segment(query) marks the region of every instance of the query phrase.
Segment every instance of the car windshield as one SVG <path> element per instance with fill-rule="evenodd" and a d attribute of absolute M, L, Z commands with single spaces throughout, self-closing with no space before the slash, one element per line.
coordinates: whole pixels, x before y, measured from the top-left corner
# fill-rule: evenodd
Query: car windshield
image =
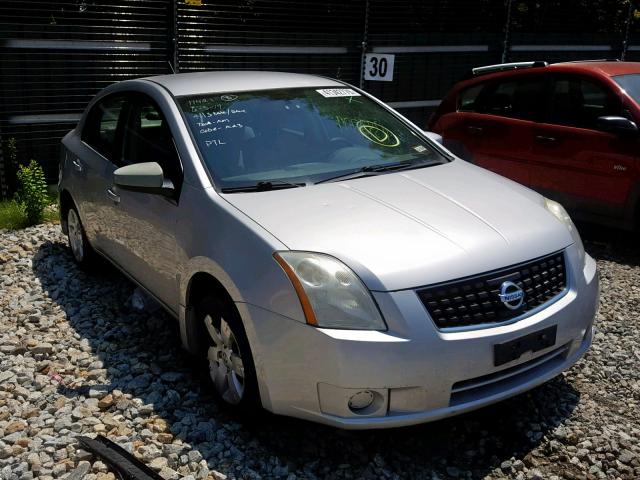
<path fill-rule="evenodd" d="M 627 74 L 621 75 L 613 76 L 613 78 L 619 86 L 627 92 L 633 99 L 636 103 L 640 104 L 640 74 Z"/>
<path fill-rule="evenodd" d="M 216 182 L 223 191 L 243 191 L 244 187 L 290 188 L 319 182 L 352 178 L 358 172 L 373 174 L 405 168 L 418 168 L 445 162 L 445 158 L 415 131 L 381 106 L 350 88 L 312 88 L 275 90 L 180 97 L 178 100 L 206 165 Z"/>

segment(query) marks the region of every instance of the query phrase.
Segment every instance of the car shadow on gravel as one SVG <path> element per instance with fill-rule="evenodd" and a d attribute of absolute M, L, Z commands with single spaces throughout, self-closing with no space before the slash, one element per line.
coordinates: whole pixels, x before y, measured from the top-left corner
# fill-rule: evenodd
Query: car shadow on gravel
<path fill-rule="evenodd" d="M 640 265 L 640 232 L 631 232 L 589 223 L 576 223 L 587 252 L 597 260 L 608 260 L 619 261 L 631 267 Z"/>
<path fill-rule="evenodd" d="M 101 265 L 97 274 L 87 274 L 77 269 L 63 243 L 44 242 L 35 254 L 33 269 L 44 290 L 65 312 L 75 346 L 68 353 L 70 365 L 50 366 L 65 372 L 61 377 L 60 394 L 77 399 L 88 396 L 90 388 L 115 395 L 112 403 L 106 402 L 97 418 L 106 426 L 105 433 L 121 443 L 140 441 L 148 445 L 151 439 L 165 443 L 169 432 L 188 446 L 160 445 L 165 453 L 181 454 L 189 450 L 197 450 L 213 469 L 237 478 L 251 477 L 253 471 L 266 478 L 286 477 L 293 472 L 298 478 L 328 477 L 333 478 L 432 478 L 433 472 L 442 477 L 481 477 L 501 467 L 505 473 L 516 474 L 523 462 L 529 468 L 545 464 L 544 449 L 533 450 L 545 441 L 545 435 L 570 417 L 579 400 L 580 394 L 561 376 L 530 392 L 478 411 L 425 425 L 390 430 L 350 432 L 265 413 L 250 421 L 234 415 L 217 402 L 208 383 L 206 366 L 195 361 L 181 349 L 177 323 L 161 311 L 151 313 L 135 311 L 127 305 L 135 286 L 112 267 Z"/>

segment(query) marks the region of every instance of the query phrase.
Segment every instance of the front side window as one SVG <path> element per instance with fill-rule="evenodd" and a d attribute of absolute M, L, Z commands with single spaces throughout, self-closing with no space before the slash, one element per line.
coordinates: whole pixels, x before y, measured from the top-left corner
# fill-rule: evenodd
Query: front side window
<path fill-rule="evenodd" d="M 596 130 L 598 117 L 612 115 L 617 116 L 621 115 L 621 105 L 619 100 L 606 86 L 586 78 L 575 76 L 559 76 L 554 79 L 551 100 L 551 109 L 549 123 Z"/>
<path fill-rule="evenodd" d="M 121 159 L 117 162 L 120 166 L 138 163 L 151 162 L 156 162 L 162 167 L 165 177 L 171 181 L 177 188 L 182 181 L 182 168 L 170 129 L 160 109 L 152 99 L 142 95 L 136 95 L 132 101 L 123 137 L 123 149 Z"/>
<path fill-rule="evenodd" d="M 82 134 L 82 140 L 108 159 L 113 160 L 116 156 L 116 150 L 118 126 L 120 125 L 120 118 L 125 102 L 124 96 L 118 95 L 114 96 L 110 96 L 98 102 L 91 110 L 88 115 Z"/>
<path fill-rule="evenodd" d="M 406 124 L 373 101 L 348 88 L 318 88 L 309 88 L 216 94 L 182 97 L 178 100 L 206 166 L 222 189 L 265 182 L 297 182 L 307 184 L 330 180 L 338 175 L 395 165 L 419 168 L 428 164 L 446 162 L 445 158 L 426 140 Z"/>

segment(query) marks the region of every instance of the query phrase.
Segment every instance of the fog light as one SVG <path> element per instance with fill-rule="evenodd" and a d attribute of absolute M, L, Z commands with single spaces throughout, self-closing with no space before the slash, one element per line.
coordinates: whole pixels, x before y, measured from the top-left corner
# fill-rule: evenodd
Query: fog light
<path fill-rule="evenodd" d="M 387 415 L 389 394 L 387 389 L 369 388 L 362 386 L 358 388 L 344 388 L 324 383 L 318 383 L 318 396 L 321 413 L 345 418 L 349 418 L 371 416 L 381 417 Z"/>
<path fill-rule="evenodd" d="M 356 393 L 350 397 L 348 401 L 348 405 L 351 410 L 355 412 L 363 410 L 371 406 L 373 402 L 375 397 L 374 392 L 369 390 L 365 390 Z"/>

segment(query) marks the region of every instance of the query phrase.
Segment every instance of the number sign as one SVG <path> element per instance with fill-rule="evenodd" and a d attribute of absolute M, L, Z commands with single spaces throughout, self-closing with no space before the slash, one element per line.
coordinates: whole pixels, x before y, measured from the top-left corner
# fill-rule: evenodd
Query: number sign
<path fill-rule="evenodd" d="M 370 53 L 365 55 L 365 65 L 364 80 L 383 81 L 393 81 L 394 59 L 395 55 L 391 54 L 380 54 Z"/>

